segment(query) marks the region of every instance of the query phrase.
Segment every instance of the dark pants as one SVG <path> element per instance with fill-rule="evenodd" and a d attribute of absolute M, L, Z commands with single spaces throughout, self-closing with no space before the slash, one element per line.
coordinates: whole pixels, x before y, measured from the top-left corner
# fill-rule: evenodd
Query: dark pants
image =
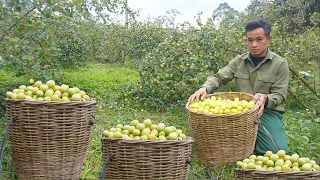
<path fill-rule="evenodd" d="M 261 123 L 269 132 L 281 150 L 285 150 L 287 154 L 288 152 L 288 144 L 285 133 L 284 134 L 282 119 L 283 119 L 282 115 L 278 112 L 270 109 L 265 109 L 263 114 L 262 115 L 259 119 Z M 259 125 L 256 143 L 255 146 L 255 154 L 260 155 L 264 155 L 266 151 L 271 151 L 275 154 L 278 150 L 279 149 L 275 146 L 270 138 L 267 133 L 261 125 Z"/>

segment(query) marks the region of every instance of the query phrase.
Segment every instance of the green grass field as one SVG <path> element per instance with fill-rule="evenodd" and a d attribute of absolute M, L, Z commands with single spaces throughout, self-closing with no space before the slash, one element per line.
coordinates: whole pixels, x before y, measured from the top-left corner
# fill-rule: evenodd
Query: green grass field
<path fill-rule="evenodd" d="M 90 64 L 79 69 L 65 71 L 62 82 L 71 86 L 75 86 L 86 91 L 92 97 L 96 98 L 98 101 L 95 111 L 95 123 L 93 129 L 93 134 L 92 139 L 83 168 L 82 179 L 99 179 L 99 175 L 102 169 L 101 134 L 104 129 L 109 128 L 119 123 L 126 124 L 135 119 L 142 120 L 149 118 L 156 123 L 163 122 L 168 125 L 173 125 L 183 130 L 188 135 L 190 135 L 187 120 L 187 115 L 183 107 L 172 109 L 166 113 L 154 112 L 150 112 L 143 109 L 137 109 L 127 106 L 120 106 L 117 100 L 122 89 L 128 84 L 136 82 L 139 78 L 139 73 L 130 66 L 126 66 L 103 64 Z M 319 138 L 316 134 L 319 123 L 313 122 L 314 117 L 305 113 L 303 117 L 309 122 L 301 124 L 297 117 L 292 112 L 288 112 L 285 116 L 286 129 L 290 139 L 295 139 L 294 144 L 290 144 L 295 147 L 290 147 L 291 150 L 299 151 L 296 147 L 300 148 L 301 152 L 311 157 L 319 158 L 319 153 L 313 152 L 312 149 L 305 147 L 312 142 L 319 142 Z M 235 179 L 235 172 L 234 165 L 227 165 L 223 167 L 212 169 L 207 169 L 193 156 L 192 165 L 190 171 L 189 179 L 210 179 L 208 172 L 212 174 L 218 179 L 227 179 L 225 180 Z M 3 165 L 3 179 L 15 179 L 10 153 L 6 147 Z M 0 122 L 1 134 L 1 142 L 5 126 L 6 119 L 2 118 Z M 2 73 L 4 79 L 16 78 L 10 74 Z M 307 137 L 309 143 L 303 144 L 307 141 L 299 140 L 300 135 Z M 14 81 L 20 82 L 27 79 L 26 76 Z M 296 132 L 300 126 L 305 130 L 302 132 Z M 313 127 L 312 131 L 309 127 Z M 298 133 L 298 135 L 293 134 Z"/>

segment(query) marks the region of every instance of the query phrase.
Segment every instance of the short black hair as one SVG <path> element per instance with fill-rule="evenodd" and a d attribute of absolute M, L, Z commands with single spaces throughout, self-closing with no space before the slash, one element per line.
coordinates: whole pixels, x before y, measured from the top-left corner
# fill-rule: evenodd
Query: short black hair
<path fill-rule="evenodd" d="M 271 26 L 266 20 L 262 19 L 257 19 L 249 21 L 248 21 L 245 26 L 246 35 L 247 33 L 248 32 L 258 28 L 263 28 L 264 31 L 267 38 L 270 34 L 271 30 Z"/>

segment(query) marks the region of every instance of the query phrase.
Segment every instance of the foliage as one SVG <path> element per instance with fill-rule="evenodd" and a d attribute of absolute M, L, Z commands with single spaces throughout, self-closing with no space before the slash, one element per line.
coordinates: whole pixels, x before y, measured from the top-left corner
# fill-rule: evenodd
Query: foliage
<path fill-rule="evenodd" d="M 320 132 L 320 118 L 312 112 L 308 111 L 291 111 L 287 112 L 284 120 L 285 124 L 285 130 L 286 134 L 289 144 L 289 153 L 295 153 L 302 154 L 306 157 L 312 158 L 320 162 L 320 139 L 318 135 Z"/>
<path fill-rule="evenodd" d="M 101 39 L 98 33 L 102 31 L 100 25 L 90 26 L 96 30 L 92 31 L 87 31 L 88 27 L 94 22 L 101 20 L 107 21 L 108 12 L 117 13 L 117 10 L 119 1 L 115 0 L 101 1 L 57 1 L 53 2 L 50 0 L 36 0 L 34 1 L 0 1 L 0 8 L 1 12 L 0 17 L 0 46 L 3 50 L 0 55 L 0 64 L 11 68 L 16 75 L 33 75 L 44 79 L 61 78 L 62 74 L 61 68 L 76 66 L 81 65 L 88 59 L 93 59 L 100 48 Z M 89 10 L 95 10 L 95 15 L 90 14 Z"/>
<path fill-rule="evenodd" d="M 4 117 L 5 113 L 5 101 L 2 99 L 5 98 L 5 93 L 8 91 L 18 87 L 24 83 L 28 81 L 28 78 L 24 76 L 20 77 L 19 78 L 14 75 L 15 74 L 2 68 L 0 68 L 0 118 Z"/>

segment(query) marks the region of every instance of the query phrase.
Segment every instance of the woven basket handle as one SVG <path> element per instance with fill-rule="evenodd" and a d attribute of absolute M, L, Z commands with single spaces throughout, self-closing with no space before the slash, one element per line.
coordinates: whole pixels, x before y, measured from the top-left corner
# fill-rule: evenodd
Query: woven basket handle
<path fill-rule="evenodd" d="M 95 119 L 95 115 L 93 114 L 92 113 L 92 117 L 90 121 L 89 122 L 90 127 L 92 127 L 94 124 Z"/>
<path fill-rule="evenodd" d="M 100 180 L 104 180 L 105 178 L 105 171 L 108 163 L 112 162 L 113 156 L 111 153 L 110 155 L 108 155 L 106 159 L 103 160 L 103 165 L 102 170 L 100 176 Z"/>
<path fill-rule="evenodd" d="M 201 122 L 197 122 L 195 126 L 192 130 L 191 136 L 194 140 L 194 136 L 197 129 L 200 123 Z"/>
<path fill-rule="evenodd" d="M 0 179 L 2 179 L 2 162 L 5 148 L 8 135 L 8 133 L 10 125 L 14 124 L 16 121 L 16 117 L 12 117 L 14 118 L 11 118 L 8 124 L 4 134 L 3 140 L 1 145 L 0 156 Z"/>

